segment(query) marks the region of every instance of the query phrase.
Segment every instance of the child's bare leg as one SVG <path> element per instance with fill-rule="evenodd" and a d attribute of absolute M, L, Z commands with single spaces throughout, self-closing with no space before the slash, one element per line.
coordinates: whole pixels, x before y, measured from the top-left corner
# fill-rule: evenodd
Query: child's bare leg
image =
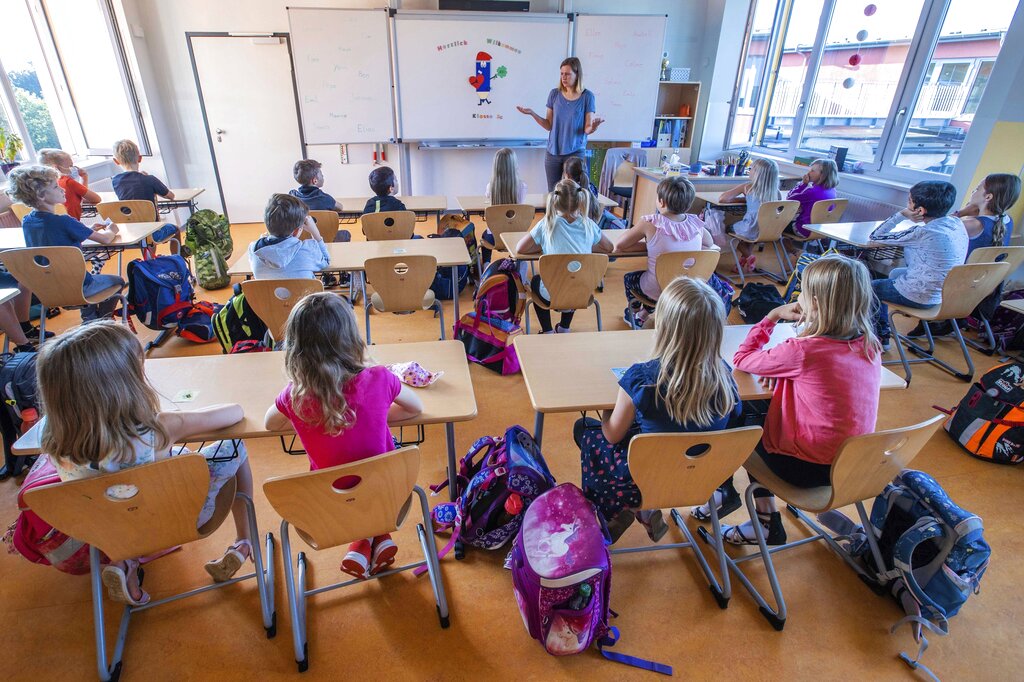
<path fill-rule="evenodd" d="M 249 523 L 246 504 L 236 497 L 232 506 L 232 515 L 236 530 L 236 540 L 241 541 L 245 540 L 254 541 Z M 235 474 L 236 486 L 236 492 L 246 494 L 251 500 L 253 497 L 253 481 L 252 474 L 248 459 L 245 459 Z M 239 549 L 245 556 L 249 557 L 249 547 L 243 544 Z"/>

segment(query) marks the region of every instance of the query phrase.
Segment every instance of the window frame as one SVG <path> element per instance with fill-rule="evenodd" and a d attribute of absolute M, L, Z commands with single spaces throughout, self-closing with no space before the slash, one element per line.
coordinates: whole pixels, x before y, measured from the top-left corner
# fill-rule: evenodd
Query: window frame
<path fill-rule="evenodd" d="M 746 32 L 740 58 L 723 149 L 749 148 L 756 154 L 790 160 L 795 156 L 820 155 L 820 151 L 801 148 L 807 117 L 807 104 L 812 96 L 824 54 L 825 42 L 833 13 L 839 0 L 824 0 L 818 31 L 810 57 L 788 147 L 780 149 L 763 145 L 768 110 L 775 88 L 775 79 L 768 75 L 778 69 L 785 43 L 780 29 L 787 26 L 796 0 L 777 0 L 775 18 L 766 59 L 767 66 L 762 79 L 749 140 L 745 143 L 732 143 L 733 115 L 738 105 L 742 73 L 750 43 L 756 2 L 765 0 L 755 0 L 748 14 Z M 906 168 L 896 165 L 915 109 L 921 95 L 926 73 L 939 40 L 942 27 L 952 0 L 925 0 L 923 5 L 885 124 L 882 129 L 874 162 L 864 164 L 864 175 L 909 184 L 925 179 L 949 180 L 950 176 L 939 172 Z M 978 67 L 972 67 L 972 78 Z"/>

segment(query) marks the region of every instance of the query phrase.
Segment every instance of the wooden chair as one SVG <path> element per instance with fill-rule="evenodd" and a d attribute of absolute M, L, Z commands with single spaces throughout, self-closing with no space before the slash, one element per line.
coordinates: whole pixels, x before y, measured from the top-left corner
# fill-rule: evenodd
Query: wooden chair
<path fill-rule="evenodd" d="M 736 559 L 727 556 L 726 563 L 757 603 L 761 612 L 776 630 L 782 630 L 787 617 L 787 609 L 773 563 L 773 557 L 783 551 L 822 539 L 861 575 L 864 571 L 839 543 L 845 536 L 834 537 L 811 520 L 804 512 L 819 514 L 855 503 L 863 528 L 872 528 L 863 501 L 877 496 L 892 479 L 910 464 L 945 420 L 945 415 L 938 415 L 926 421 L 912 426 L 848 438 L 842 445 L 831 467 L 831 485 L 814 488 L 800 488 L 787 483 L 775 475 L 756 452 L 742 465 L 757 482 L 747 486 L 745 500 L 760 550 Z M 757 520 L 754 493 L 759 488 L 767 489 L 786 502 L 790 512 L 814 531 L 815 535 L 768 549 L 763 528 Z M 777 607 L 773 609 L 739 568 L 739 563 L 756 559 L 763 561 Z M 885 566 L 876 539 L 869 531 L 867 539 L 877 566 Z M 698 530 L 702 538 L 720 550 L 722 544 L 702 528 Z"/>
<path fill-rule="evenodd" d="M 366 260 L 364 267 L 367 282 L 373 286 L 375 292 L 365 300 L 364 307 L 367 345 L 371 344 L 371 331 L 370 316 L 371 308 L 378 312 L 405 313 L 421 310 L 435 309 L 440 317 L 441 340 L 445 340 L 445 328 L 443 307 L 430 288 L 436 274 L 437 262 L 435 257 L 427 255 L 403 255 L 373 258 Z"/>
<path fill-rule="evenodd" d="M 317 227 L 325 243 L 332 243 L 337 235 L 340 225 L 338 213 L 332 210 L 311 210 L 309 213 Z M 307 232 L 301 231 L 299 239 L 306 240 L 310 238 Z"/>
<path fill-rule="evenodd" d="M 540 256 L 539 265 L 540 276 L 551 297 L 550 304 L 545 304 L 531 291 L 526 304 L 526 333 L 530 334 L 530 319 L 529 308 L 531 303 L 536 307 L 557 311 L 585 309 L 593 305 L 596 311 L 598 332 L 602 330 L 600 304 L 594 295 L 608 268 L 608 254 L 590 254 L 552 254 Z"/>
<path fill-rule="evenodd" d="M 102 202 L 96 205 L 97 212 L 102 218 L 110 220 L 115 223 L 157 222 L 156 210 L 154 202 L 145 200 L 131 200 L 126 201 Z"/>
<path fill-rule="evenodd" d="M 416 528 L 425 560 L 378 573 L 371 580 L 424 566 L 429 575 L 441 628 L 449 627 L 449 611 L 433 533 L 430 524 L 430 511 L 426 495 L 416 482 L 420 466 L 420 452 L 414 445 L 345 465 L 268 479 L 263 486 L 264 493 L 272 506 L 282 518 L 281 535 L 289 609 L 291 617 L 295 658 L 300 673 L 308 669 L 309 659 L 307 640 L 307 598 L 311 595 L 366 582 L 358 578 L 307 590 L 307 560 L 304 552 L 292 554 L 290 527 L 311 548 L 318 551 L 340 546 L 361 539 L 393 532 L 403 524 L 415 494 L 419 498 L 422 521 Z"/>
<path fill-rule="evenodd" d="M 610 192 L 615 195 L 623 199 L 623 214 L 628 220 L 629 214 L 629 206 L 632 198 L 636 164 L 631 161 L 623 159 L 616 169 L 611 183 Z"/>
<path fill-rule="evenodd" d="M 484 208 L 484 220 L 493 237 L 493 245 L 488 244 L 481 238 L 482 242 L 491 249 L 497 251 L 506 251 L 501 235 L 506 232 L 527 232 L 532 228 L 536 214 L 536 210 L 534 206 L 526 204 L 496 204 Z M 482 261 L 478 264 L 482 269 Z"/>
<path fill-rule="evenodd" d="M 788 273 L 787 264 L 784 258 L 785 250 L 781 243 L 783 231 L 795 218 L 800 208 L 799 202 L 790 200 L 763 202 L 759 207 L 757 220 L 758 228 L 758 237 L 754 239 L 748 239 L 731 232 L 729 243 L 739 274 L 741 287 L 746 284 L 745 275 L 739 261 L 736 245 L 740 242 L 754 245 L 764 243 L 773 245 L 778 262 L 783 273 L 781 278 L 770 272 L 758 269 L 758 273 L 783 283 Z"/>
<path fill-rule="evenodd" d="M 956 319 L 968 317 L 982 300 L 990 294 L 1011 272 L 1010 262 L 978 263 L 953 266 L 943 283 L 941 304 L 921 309 L 885 302 L 889 309 L 890 325 L 893 331 L 907 383 L 911 381 L 911 364 L 927 362 L 937 365 L 962 380 L 969 382 L 973 380 L 974 366 Z M 967 366 L 966 372 L 962 372 L 934 356 L 935 344 L 929 322 L 949 320 Z M 925 349 L 898 332 L 895 323 L 895 315 L 900 315 L 918 320 L 923 323 L 928 345 Z M 907 358 L 904 345 L 918 357 L 912 360 Z M 897 361 L 887 361 L 882 364 L 896 364 Z"/>
<path fill-rule="evenodd" d="M 377 241 L 411 239 L 414 233 L 416 219 L 414 211 L 393 211 L 385 212 L 364 214 L 361 218 L 362 231 L 368 241 Z"/>
<path fill-rule="evenodd" d="M 35 294 L 44 308 L 95 305 L 115 295 L 121 300 L 123 322 L 128 325 L 128 305 L 126 296 L 121 293 L 123 286 L 112 286 L 96 294 L 86 297 L 83 292 L 86 265 L 82 251 L 74 246 L 55 246 L 13 249 L 0 252 L 0 261 L 19 283 Z M 45 338 L 46 315 L 41 315 L 40 320 L 40 340 Z"/>
<path fill-rule="evenodd" d="M 104 475 L 35 488 L 25 494 L 25 503 L 46 522 L 90 546 L 90 569 L 97 664 L 100 680 L 118 679 L 122 666 L 122 658 L 130 617 L 137 612 L 254 578 L 257 582 L 263 626 L 269 639 L 276 634 L 273 575 L 273 535 L 266 534 L 266 556 L 260 551 L 258 526 L 253 502 L 247 495 L 237 492 L 234 479 L 225 484 L 218 495 L 213 517 L 197 529 L 197 521 L 207 496 L 209 483 L 208 465 L 201 455 L 186 454 Z M 219 528 L 228 515 L 235 500 L 245 505 L 252 536 L 255 572 L 220 583 L 200 587 L 136 607 L 125 606 L 112 658 L 108 664 L 104 622 L 103 585 L 101 579 L 103 555 L 117 561 L 150 555 L 207 537 Z"/>
<path fill-rule="evenodd" d="M 19 202 L 15 202 L 10 207 L 10 209 L 19 222 L 34 209 L 27 205 Z M 60 215 L 67 215 L 66 205 L 62 204 L 56 204 L 54 207 L 54 213 Z"/>
<path fill-rule="evenodd" d="M 1024 262 L 1024 246 L 992 246 L 992 247 L 979 247 L 969 254 L 966 264 L 1005 262 L 1010 264 L 1008 276 L 1012 275 Z M 982 306 L 974 311 L 974 317 L 981 320 L 983 329 L 983 335 L 987 343 L 983 345 L 970 340 L 965 340 L 968 345 L 990 355 L 997 350 L 997 345 L 985 310 Z"/>
<path fill-rule="evenodd" d="M 664 289 L 671 281 L 680 276 L 685 276 L 706 281 L 713 275 L 720 259 L 720 251 L 716 250 L 664 252 L 658 256 L 655 266 L 655 274 L 660 288 Z M 657 302 L 645 296 L 640 292 L 634 292 L 641 303 L 649 307 L 655 307 Z M 633 314 L 633 329 L 641 328 Z"/>
<path fill-rule="evenodd" d="M 850 200 L 841 198 L 835 198 L 816 201 L 812 207 L 809 224 L 824 224 L 840 222 Z M 804 244 L 809 241 L 820 242 L 820 238 L 812 232 L 806 236 L 799 235 L 794 232 L 785 234 L 785 239 L 794 244 Z M 792 263 L 789 267 L 792 271 Z"/>
<path fill-rule="evenodd" d="M 305 296 L 323 291 L 323 282 L 312 279 L 272 279 L 270 280 L 248 280 L 241 283 L 241 289 L 248 304 L 268 328 L 268 333 L 276 344 L 283 342 L 286 322 L 293 307 Z"/>
<path fill-rule="evenodd" d="M 612 549 L 611 554 L 618 554 L 684 548 L 692 549 L 720 608 L 726 608 L 731 597 L 731 588 L 726 556 L 721 538 L 720 520 L 712 498 L 717 487 L 740 467 L 757 445 L 762 433 L 761 427 L 753 426 L 738 429 L 710 432 L 636 435 L 629 443 L 628 456 L 629 471 L 641 493 L 643 509 L 671 509 L 671 518 L 686 538 L 685 542 L 636 548 Z M 694 537 L 676 507 L 695 506 L 709 503 L 721 578 L 720 584 L 701 551 L 697 549 Z"/>

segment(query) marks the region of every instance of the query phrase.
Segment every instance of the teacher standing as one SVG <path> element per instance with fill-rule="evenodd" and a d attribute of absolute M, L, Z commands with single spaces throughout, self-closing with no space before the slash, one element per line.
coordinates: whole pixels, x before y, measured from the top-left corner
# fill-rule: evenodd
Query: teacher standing
<path fill-rule="evenodd" d="M 582 69 L 580 59 L 571 56 L 562 61 L 560 68 L 560 86 L 550 91 L 547 100 L 545 117 L 540 116 L 532 109 L 517 105 L 518 112 L 532 116 L 537 123 L 549 133 L 545 159 L 545 171 L 549 193 L 553 190 L 556 183 L 562 178 L 564 161 L 571 156 L 580 156 L 587 164 L 584 152 L 587 144 L 587 135 L 595 132 L 605 119 L 595 116 L 596 102 L 594 93 L 583 88 Z"/>

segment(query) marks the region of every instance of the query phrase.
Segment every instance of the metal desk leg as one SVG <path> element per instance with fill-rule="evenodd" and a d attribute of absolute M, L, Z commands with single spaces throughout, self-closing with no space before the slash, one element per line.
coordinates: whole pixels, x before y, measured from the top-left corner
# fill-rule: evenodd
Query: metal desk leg
<path fill-rule="evenodd" d="M 454 501 L 456 496 L 456 461 L 455 438 L 454 423 L 448 421 L 445 425 L 447 452 L 448 485 L 450 501 Z M 460 560 L 464 558 L 465 554 L 464 544 L 461 540 L 457 540 L 454 549 L 456 559 Z"/>
<path fill-rule="evenodd" d="M 460 319 L 459 294 L 457 265 L 452 267 L 453 296 L 454 322 L 458 322 Z"/>
<path fill-rule="evenodd" d="M 544 420 L 544 413 L 538 411 L 535 415 L 535 420 L 534 439 L 538 446 L 540 445 L 542 441 Z"/>

